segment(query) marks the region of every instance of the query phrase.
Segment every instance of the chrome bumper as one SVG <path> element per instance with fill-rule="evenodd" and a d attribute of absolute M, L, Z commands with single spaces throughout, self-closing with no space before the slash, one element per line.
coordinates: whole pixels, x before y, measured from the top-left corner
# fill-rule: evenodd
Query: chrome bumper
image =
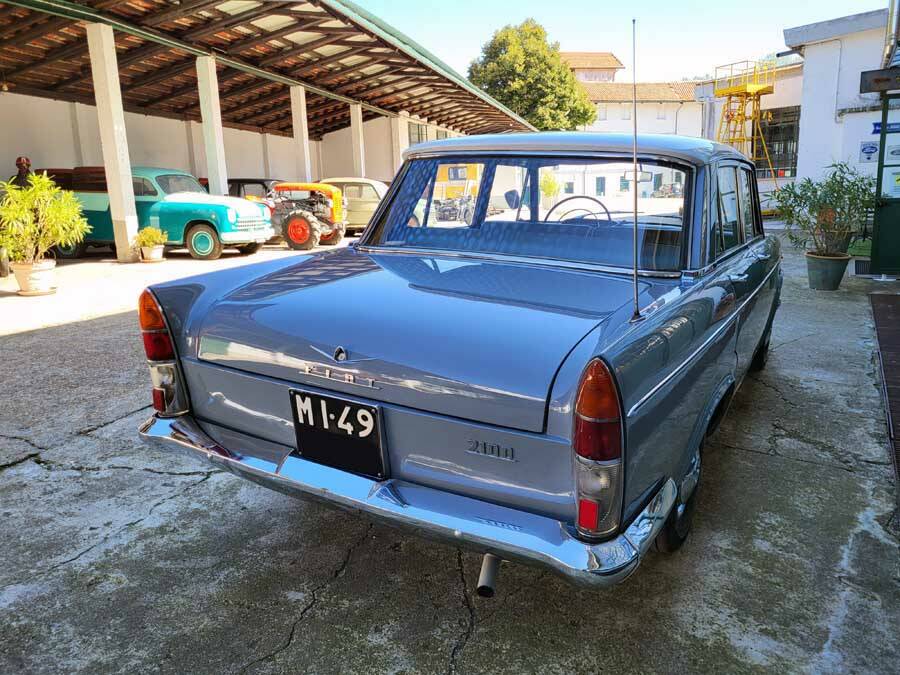
<path fill-rule="evenodd" d="M 161 418 L 153 416 L 139 428 L 139 434 L 144 441 L 165 449 L 184 450 L 238 476 L 293 496 L 317 499 L 366 514 L 416 533 L 482 552 L 490 552 L 502 558 L 544 566 L 576 583 L 592 586 L 606 586 L 621 582 L 637 569 L 641 558 L 656 537 L 676 499 L 676 485 L 668 479 L 623 534 L 612 540 L 591 544 L 575 538 L 566 524 L 553 519 L 394 479 L 380 482 L 290 456 L 280 463 L 222 448 L 207 435 L 191 417 Z"/>

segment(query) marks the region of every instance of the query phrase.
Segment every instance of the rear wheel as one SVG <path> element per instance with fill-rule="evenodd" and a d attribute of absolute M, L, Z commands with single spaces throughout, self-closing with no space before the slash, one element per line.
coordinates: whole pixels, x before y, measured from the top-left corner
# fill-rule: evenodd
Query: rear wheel
<path fill-rule="evenodd" d="M 340 224 L 335 226 L 331 233 L 320 238 L 320 244 L 325 245 L 336 245 L 342 240 L 345 233 L 344 225 Z"/>
<path fill-rule="evenodd" d="M 283 229 L 284 237 L 289 247 L 295 250 L 310 250 L 320 243 L 322 228 L 320 221 L 306 211 L 295 211 L 285 216 Z"/>
<path fill-rule="evenodd" d="M 251 243 L 237 246 L 237 248 L 241 255 L 250 255 L 255 253 L 261 248 L 262 244 L 260 243 Z"/>
<path fill-rule="evenodd" d="M 218 259 L 221 255 L 223 247 L 219 239 L 216 231 L 212 226 L 205 224 L 199 224 L 192 227 L 189 231 L 186 238 L 187 247 L 191 256 L 196 259 L 207 260 L 213 260 Z"/>
<path fill-rule="evenodd" d="M 700 483 L 702 463 L 702 444 L 697 450 L 686 475 L 680 486 L 678 499 L 672 508 L 666 521 L 655 540 L 655 548 L 659 551 L 665 553 L 671 553 L 678 550 L 684 543 L 689 535 L 696 506 Z"/>
<path fill-rule="evenodd" d="M 79 258 L 83 256 L 87 249 L 87 245 L 84 241 L 68 245 L 57 245 L 55 249 L 56 257 L 64 259 L 70 259 Z"/>
<path fill-rule="evenodd" d="M 767 330 L 758 347 L 749 366 L 749 370 L 752 372 L 758 372 L 763 370 L 766 365 L 769 352 L 770 340 L 770 330 Z"/>

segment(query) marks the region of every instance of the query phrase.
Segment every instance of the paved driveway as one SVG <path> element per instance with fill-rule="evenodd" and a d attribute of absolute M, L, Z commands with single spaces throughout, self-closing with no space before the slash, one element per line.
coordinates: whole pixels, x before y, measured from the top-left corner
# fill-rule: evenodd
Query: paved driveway
<path fill-rule="evenodd" d="M 896 671 L 900 642 L 900 582 L 897 540 L 885 528 L 895 501 L 873 351 L 873 336 L 865 282 L 853 281 L 833 295 L 808 291 L 801 259 L 792 254 L 768 370 L 747 380 L 708 451 L 695 530 L 682 552 L 668 557 L 652 554 L 626 584 L 602 593 L 576 589 L 534 568 L 504 564 L 496 598 L 484 601 L 473 594 L 480 559 L 321 506 L 302 503 L 183 459 L 146 449 L 135 438 L 135 428 L 148 414 L 148 383 L 133 311 L 0 338 L 0 672 L 263 672 L 466 672 Z"/>

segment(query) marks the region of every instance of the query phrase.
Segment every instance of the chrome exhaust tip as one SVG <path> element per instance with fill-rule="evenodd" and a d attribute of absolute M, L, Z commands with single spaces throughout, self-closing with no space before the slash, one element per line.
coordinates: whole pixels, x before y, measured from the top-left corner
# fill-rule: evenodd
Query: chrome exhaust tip
<path fill-rule="evenodd" d="M 492 598 L 495 594 L 495 588 L 496 580 L 502 559 L 492 554 L 488 553 L 484 555 L 476 590 L 477 595 L 484 598 Z"/>

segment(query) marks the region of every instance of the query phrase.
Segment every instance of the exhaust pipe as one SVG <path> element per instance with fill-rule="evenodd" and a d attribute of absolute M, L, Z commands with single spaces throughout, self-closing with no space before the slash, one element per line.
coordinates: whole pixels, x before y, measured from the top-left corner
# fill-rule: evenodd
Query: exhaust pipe
<path fill-rule="evenodd" d="M 476 592 L 480 597 L 487 598 L 492 598 L 495 593 L 495 588 L 496 580 L 502 560 L 498 557 L 487 552 L 484 556 L 478 581 Z"/>

